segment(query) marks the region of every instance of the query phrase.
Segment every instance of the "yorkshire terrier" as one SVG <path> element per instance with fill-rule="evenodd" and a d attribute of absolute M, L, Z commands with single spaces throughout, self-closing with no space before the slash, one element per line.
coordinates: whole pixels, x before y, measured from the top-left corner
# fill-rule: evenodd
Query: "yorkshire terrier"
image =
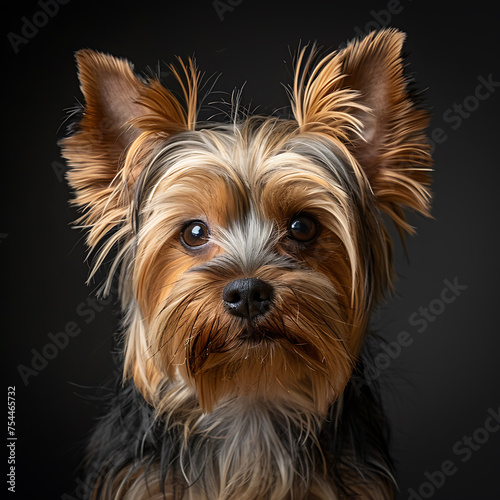
<path fill-rule="evenodd" d="M 200 74 L 192 58 L 169 67 L 180 92 L 168 91 L 156 76 L 138 77 L 129 61 L 86 49 L 75 54 L 84 101 L 77 123 L 60 145 L 69 167 L 67 178 L 75 194 L 73 203 L 83 211 L 78 223 L 88 228 L 87 245 L 97 254 L 92 274 L 113 254 L 103 293 L 107 293 L 116 275 L 123 315 L 120 345 L 121 375 L 105 415 L 100 419 L 87 448 L 93 499 L 279 500 L 392 499 L 394 482 L 383 414 L 376 392 L 364 377 L 364 346 L 371 311 L 393 285 L 392 241 L 381 214 L 392 220 L 401 235 L 415 232 L 405 217 L 405 207 L 429 216 L 431 156 L 425 132 L 430 116 L 416 102 L 403 66 L 402 47 L 406 35 L 392 28 L 369 34 L 326 56 L 313 46 L 299 49 L 290 88 L 290 116 L 259 116 L 234 111 L 227 123 L 199 122 Z"/>

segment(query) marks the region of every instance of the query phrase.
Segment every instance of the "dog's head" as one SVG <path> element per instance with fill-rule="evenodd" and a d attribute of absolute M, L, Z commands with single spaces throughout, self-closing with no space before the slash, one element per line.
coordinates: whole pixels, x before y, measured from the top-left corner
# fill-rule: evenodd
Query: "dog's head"
<path fill-rule="evenodd" d="M 153 401 L 164 380 L 180 380 L 195 390 L 203 408 L 208 411 L 221 400 L 248 393 L 271 399 L 299 397 L 321 412 L 343 391 L 359 353 L 372 306 L 382 295 L 391 281 L 391 241 L 380 214 L 389 214 L 401 233 L 412 232 L 402 211 L 406 207 L 428 215 L 430 155 L 424 132 L 429 116 L 412 102 L 403 73 L 401 50 L 405 35 L 394 30 L 383 30 L 319 59 L 314 50 L 298 53 L 294 82 L 290 89 L 292 118 L 252 116 L 226 124 L 196 123 L 199 74 L 192 60 L 171 68 L 182 89 L 184 104 L 155 78 L 146 80 L 135 75 L 129 62 L 85 49 L 76 54 L 85 106 L 78 129 L 62 142 L 63 154 L 69 164 L 68 180 L 76 195 L 74 203 L 84 210 L 81 220 L 89 228 L 88 246 L 99 249 L 97 267 L 112 248 L 118 249 L 111 273 L 120 268 L 121 297 L 126 313 L 127 332 L 125 369 L 148 400 Z"/>

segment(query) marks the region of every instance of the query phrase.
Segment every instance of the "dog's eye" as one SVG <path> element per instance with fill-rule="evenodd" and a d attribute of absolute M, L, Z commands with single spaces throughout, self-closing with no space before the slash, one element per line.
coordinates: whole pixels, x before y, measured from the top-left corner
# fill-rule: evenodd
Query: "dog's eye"
<path fill-rule="evenodd" d="M 300 242 L 308 242 L 315 238 L 317 234 L 317 225 L 314 219 L 308 216 L 302 215 L 301 216 L 297 216 L 291 219 L 289 226 L 289 231 L 290 237 Z"/>
<path fill-rule="evenodd" d="M 208 227 L 203 222 L 197 221 L 192 221 L 185 226 L 181 233 L 181 241 L 188 247 L 198 247 L 203 245 L 207 243 L 208 239 Z"/>

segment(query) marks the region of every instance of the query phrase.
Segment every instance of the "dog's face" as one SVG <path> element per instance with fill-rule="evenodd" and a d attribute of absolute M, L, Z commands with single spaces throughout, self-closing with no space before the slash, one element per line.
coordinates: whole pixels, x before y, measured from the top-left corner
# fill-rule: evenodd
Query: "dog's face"
<path fill-rule="evenodd" d="M 128 62 L 90 51 L 78 52 L 80 78 L 86 103 L 79 130 L 63 142 L 63 151 L 71 167 L 68 178 L 77 195 L 74 203 L 87 209 L 83 218 L 90 227 L 88 243 L 92 249 L 107 235 L 97 266 L 115 244 L 119 249 L 112 271 L 120 266 L 122 302 L 126 311 L 127 332 L 125 369 L 148 399 L 153 402 L 165 380 L 180 380 L 192 388 L 207 412 L 221 400 L 245 394 L 267 399 L 299 398 L 321 413 L 341 394 L 359 353 L 372 306 L 391 282 L 391 241 L 381 219 L 381 210 L 391 216 L 401 232 L 410 231 L 401 209 L 406 206 L 427 215 L 430 157 L 423 133 L 428 116 L 414 106 L 407 92 L 400 55 L 403 34 L 388 30 L 367 37 L 317 62 L 300 53 L 292 93 L 293 119 L 251 117 L 228 124 L 196 124 L 196 89 L 199 76 L 192 62 L 180 65 L 183 75 L 172 68 L 183 88 L 185 107 L 156 80 L 143 81 L 133 74 Z"/>
<path fill-rule="evenodd" d="M 142 315 L 147 323 L 147 352 L 155 369 L 173 378 L 178 374 L 195 385 L 202 404 L 207 407 L 221 398 L 246 392 L 274 398 L 284 391 L 301 390 L 325 400 L 341 392 L 350 375 L 356 346 L 366 321 L 369 305 L 363 289 L 366 277 L 368 245 L 376 245 L 384 252 L 385 236 L 377 227 L 378 216 L 362 207 L 364 192 L 352 168 L 337 148 L 318 137 L 304 137 L 289 122 L 249 120 L 240 127 L 229 126 L 182 133 L 160 145 L 139 177 L 135 209 L 137 216 L 133 276 L 134 290 Z M 368 241 L 367 230 L 374 231 L 375 242 Z"/>

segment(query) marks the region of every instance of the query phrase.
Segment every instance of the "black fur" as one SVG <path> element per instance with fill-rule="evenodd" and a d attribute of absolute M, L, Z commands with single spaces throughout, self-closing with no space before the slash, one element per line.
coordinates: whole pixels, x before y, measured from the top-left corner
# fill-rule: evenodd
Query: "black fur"
<path fill-rule="evenodd" d="M 132 473 L 135 467 L 149 467 L 160 464 L 160 471 L 163 483 L 168 475 L 178 476 L 180 439 L 174 430 L 166 427 L 161 419 L 155 418 L 154 408 L 147 403 L 131 381 L 123 382 L 118 369 L 114 390 L 103 396 L 103 416 L 99 417 L 88 447 L 86 484 L 90 492 L 97 486 L 97 497 L 104 493 L 98 477 L 112 476 L 127 466 Z M 377 388 L 372 381 L 366 382 L 364 372 L 364 363 L 370 363 L 365 352 L 365 362 L 360 361 L 353 373 L 341 399 L 332 405 L 329 418 L 325 420 L 319 439 L 341 498 L 353 496 L 348 484 L 353 481 L 343 479 L 347 471 L 350 478 L 357 477 L 357 482 L 392 483 L 388 470 L 392 473 L 392 464 L 388 447 L 388 431 Z M 175 499 L 183 499 L 183 488 L 175 491 Z"/>

